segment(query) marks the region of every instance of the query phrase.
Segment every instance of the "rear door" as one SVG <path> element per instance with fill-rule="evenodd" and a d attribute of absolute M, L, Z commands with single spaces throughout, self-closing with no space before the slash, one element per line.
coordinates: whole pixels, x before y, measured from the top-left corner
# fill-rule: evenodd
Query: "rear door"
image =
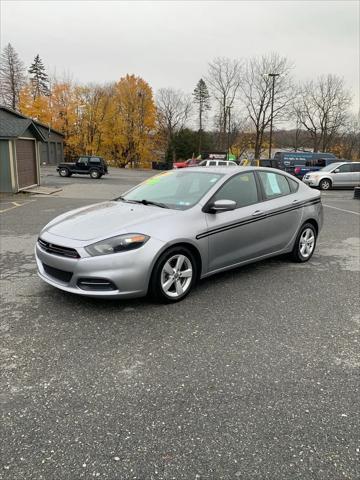
<path fill-rule="evenodd" d="M 352 178 L 353 176 L 352 182 L 352 186 L 360 186 L 360 163 L 355 163 L 351 164 Z"/>
<path fill-rule="evenodd" d="M 297 192 L 298 186 L 297 182 L 279 173 L 275 173 L 267 171 L 257 171 L 261 187 L 264 201 L 259 205 L 260 209 L 259 215 L 265 217 L 261 222 L 261 241 L 259 244 L 259 250 L 262 255 L 278 252 L 286 249 L 298 231 L 301 222 L 302 214 L 302 210 L 300 206 L 300 196 Z"/>

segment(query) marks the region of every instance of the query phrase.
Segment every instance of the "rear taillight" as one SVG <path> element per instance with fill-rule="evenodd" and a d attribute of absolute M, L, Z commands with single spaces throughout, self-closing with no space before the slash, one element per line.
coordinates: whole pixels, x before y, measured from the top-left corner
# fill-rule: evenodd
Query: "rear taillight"
<path fill-rule="evenodd" d="M 299 167 L 295 167 L 294 172 L 296 174 L 300 174 L 301 172 L 301 168 Z"/>

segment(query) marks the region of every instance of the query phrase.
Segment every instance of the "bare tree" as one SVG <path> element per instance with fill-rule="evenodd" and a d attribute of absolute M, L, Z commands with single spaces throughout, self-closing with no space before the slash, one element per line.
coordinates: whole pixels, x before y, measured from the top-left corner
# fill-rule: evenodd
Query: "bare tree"
<path fill-rule="evenodd" d="M 340 130 L 346 126 L 348 118 L 348 109 L 351 103 L 351 96 L 345 87 L 344 80 L 338 76 L 329 74 L 330 75 L 320 77 L 315 81 L 310 81 L 301 86 L 294 106 L 299 123 L 309 132 L 313 141 L 313 148 L 315 152 L 320 150 L 326 152 L 331 146 L 334 139 Z"/>
<path fill-rule="evenodd" d="M 360 160 L 360 114 L 356 115 L 352 114 L 354 115 L 349 115 L 348 121 L 346 125 L 342 130 L 340 135 L 338 135 L 334 142 L 336 147 L 331 150 L 337 150 L 336 153 L 338 153 L 339 157 L 350 160 Z"/>
<path fill-rule="evenodd" d="M 190 115 L 192 102 L 190 97 L 181 91 L 168 88 L 163 88 L 158 91 L 156 98 L 159 128 L 166 138 L 167 148 L 171 155 L 173 161 L 176 161 L 176 152 L 174 146 L 174 140 L 175 134 L 184 128 Z"/>
<path fill-rule="evenodd" d="M 1 100 L 3 104 L 15 110 L 18 105 L 20 91 L 25 83 L 25 70 L 24 65 L 17 53 L 10 43 L 4 47 L 4 49 L 1 55 L 0 70 L 0 90 Z"/>
<path fill-rule="evenodd" d="M 208 74 L 206 79 L 209 85 L 212 94 L 218 104 L 218 113 L 217 118 L 220 136 L 220 144 L 221 148 L 225 148 L 227 135 L 229 115 L 229 110 L 233 107 L 241 82 L 242 66 L 242 62 L 238 60 L 232 60 L 228 58 L 219 57 L 210 62 L 208 68 Z"/>
<path fill-rule="evenodd" d="M 255 131 L 254 158 L 259 160 L 261 153 L 266 129 L 270 126 L 272 116 L 273 122 L 283 120 L 288 116 L 293 98 L 293 91 L 290 73 L 292 66 L 286 57 L 280 57 L 276 52 L 259 58 L 252 58 L 247 61 L 243 81 L 241 87 L 244 98 L 244 104 Z M 274 87 L 274 95 L 273 114 L 271 117 L 272 87 L 273 78 L 268 75 L 270 73 L 277 75 Z"/>

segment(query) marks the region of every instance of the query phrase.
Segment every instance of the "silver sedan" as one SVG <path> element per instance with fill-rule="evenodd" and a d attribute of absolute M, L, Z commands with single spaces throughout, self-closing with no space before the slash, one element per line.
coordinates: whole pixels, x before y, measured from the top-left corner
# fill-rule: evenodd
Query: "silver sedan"
<path fill-rule="evenodd" d="M 173 302 L 184 299 L 198 280 L 223 271 L 280 254 L 289 253 L 296 262 L 307 262 L 314 251 L 323 216 L 320 194 L 286 173 L 271 169 L 251 167 L 217 168 L 199 168 L 166 171 L 148 179 L 119 198 L 68 212 L 52 220 L 41 232 L 36 245 L 36 260 L 40 277 L 49 284 L 62 290 L 87 296 L 107 298 L 111 297 L 124 298 L 144 296 L 148 293 L 162 301 Z"/>

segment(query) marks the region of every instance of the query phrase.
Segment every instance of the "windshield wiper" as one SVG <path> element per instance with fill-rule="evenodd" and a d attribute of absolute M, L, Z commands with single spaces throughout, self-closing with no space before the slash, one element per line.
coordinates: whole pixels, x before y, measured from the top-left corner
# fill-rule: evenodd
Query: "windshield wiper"
<path fill-rule="evenodd" d="M 121 196 L 116 198 L 115 197 L 115 201 L 121 201 L 129 203 L 134 203 L 146 205 L 150 205 L 157 206 L 161 208 L 169 208 L 166 204 L 149 200 L 144 199 L 140 200 L 131 199 L 129 200 Z"/>
<path fill-rule="evenodd" d="M 121 196 L 116 198 L 115 197 L 114 201 L 122 201 L 126 203 L 139 203 L 139 201 L 135 200 L 129 200 Z"/>
<path fill-rule="evenodd" d="M 143 204 L 144 205 L 150 205 L 157 206 L 161 208 L 166 208 L 166 209 L 170 208 L 165 204 L 160 202 L 151 201 L 151 200 L 142 199 L 142 200 L 136 202 Z"/>

